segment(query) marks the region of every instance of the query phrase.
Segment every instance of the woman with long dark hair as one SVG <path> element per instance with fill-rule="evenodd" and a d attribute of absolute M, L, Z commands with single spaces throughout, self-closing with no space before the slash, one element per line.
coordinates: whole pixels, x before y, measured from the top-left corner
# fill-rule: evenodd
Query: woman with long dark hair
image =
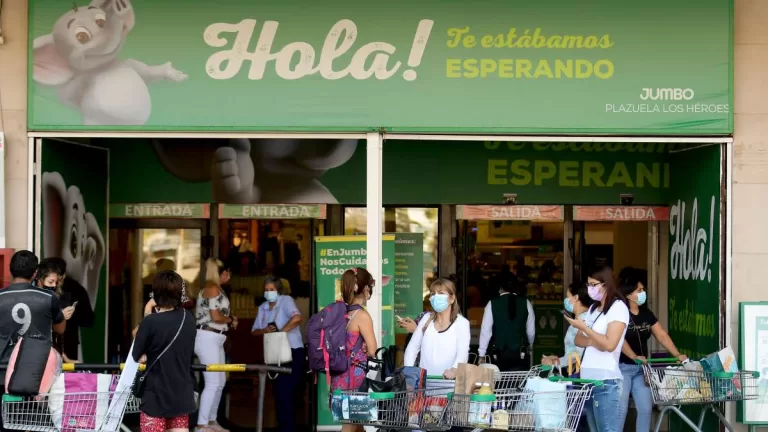
<path fill-rule="evenodd" d="M 647 297 L 646 286 L 647 279 L 643 270 L 627 267 L 620 272 L 619 279 L 619 287 L 629 309 L 629 323 L 620 359 L 620 368 L 623 375 L 622 396 L 619 412 L 619 425 L 623 428 L 628 410 L 630 394 L 634 402 L 637 412 L 635 432 L 650 432 L 652 418 L 653 404 L 651 391 L 645 382 L 643 366 L 636 363 L 637 360 L 643 363 L 650 357 L 648 342 L 651 336 L 655 337 L 666 350 L 681 361 L 686 361 L 687 357 L 679 352 L 671 338 L 658 321 L 653 312 L 649 310 L 646 304 Z"/>
<path fill-rule="evenodd" d="M 581 379 L 602 380 L 604 385 L 594 387 L 591 398 L 585 404 L 589 426 L 592 432 L 621 432 L 622 428 L 616 415 L 620 407 L 623 376 L 619 367 L 619 360 L 629 319 L 629 311 L 617 287 L 611 267 L 604 267 L 592 273 L 588 280 L 588 295 L 595 302 L 590 308 L 585 320 L 578 318 L 565 318 L 578 332 L 575 338 L 576 345 L 585 348 L 581 365 Z"/>
<path fill-rule="evenodd" d="M 482 360 L 486 355 L 491 338 L 493 338 L 495 349 L 494 354 L 495 362 L 501 371 L 521 371 L 530 369 L 530 360 L 527 349 L 533 345 L 535 337 L 535 316 L 532 305 L 520 292 L 522 283 L 513 275 L 503 278 L 499 281 L 499 296 L 488 303 L 485 308 L 481 328 L 478 353 Z"/>

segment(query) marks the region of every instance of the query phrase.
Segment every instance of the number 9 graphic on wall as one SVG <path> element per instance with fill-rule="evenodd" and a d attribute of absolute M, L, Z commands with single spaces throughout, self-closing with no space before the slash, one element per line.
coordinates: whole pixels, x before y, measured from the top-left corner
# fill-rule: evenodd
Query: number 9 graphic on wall
<path fill-rule="evenodd" d="M 24 303 L 17 303 L 12 309 L 12 316 L 15 322 L 22 325 L 18 332 L 21 336 L 25 335 L 31 324 L 32 317 L 30 309 L 28 305 Z M 24 314 L 20 314 L 21 311 Z"/>

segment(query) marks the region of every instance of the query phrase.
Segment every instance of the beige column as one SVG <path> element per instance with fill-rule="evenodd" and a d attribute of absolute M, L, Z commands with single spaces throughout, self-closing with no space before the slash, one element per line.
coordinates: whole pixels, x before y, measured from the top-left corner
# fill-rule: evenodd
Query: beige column
<path fill-rule="evenodd" d="M 768 79 L 768 29 L 765 25 L 768 20 L 768 2 L 761 0 L 735 0 L 734 104 L 735 120 L 733 178 L 733 249 L 732 256 L 733 286 L 731 324 L 731 338 L 734 349 L 738 353 L 738 303 L 744 301 L 766 301 L 768 297 L 765 288 L 765 267 L 768 260 L 768 224 L 765 219 L 768 212 Z M 743 425 L 738 425 L 738 430 L 747 430 Z M 731 409 L 733 417 L 735 421 L 735 409 Z"/>
<path fill-rule="evenodd" d="M 4 131 L 5 141 L 5 225 L 7 247 L 19 249 L 27 247 L 27 228 L 30 221 L 27 213 L 27 176 L 28 160 L 26 118 L 27 96 L 26 92 L 28 23 L 27 14 L 27 0 L 4 1 L 0 25 L 5 42 L 0 46 L 0 131 Z"/>

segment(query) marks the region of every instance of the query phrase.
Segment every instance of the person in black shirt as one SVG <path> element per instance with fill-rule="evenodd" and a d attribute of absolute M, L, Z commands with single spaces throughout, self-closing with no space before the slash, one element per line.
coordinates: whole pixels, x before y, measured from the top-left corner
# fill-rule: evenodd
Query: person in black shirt
<path fill-rule="evenodd" d="M 52 343 L 52 333 L 63 334 L 66 326 L 65 320 L 57 297 L 52 291 L 40 289 L 31 284 L 38 266 L 38 259 L 32 252 L 25 250 L 20 250 L 13 255 L 10 262 L 10 270 L 12 277 L 11 285 L 0 291 L 0 362 L 6 365 L 9 361 L 14 347 L 20 336 L 34 337 L 47 340 Z M 0 374 L 0 383 L 5 383 L 5 373 L 3 370 Z M 4 393 L 4 387 L 0 385 L 0 398 Z M 46 361 L 47 357 L 40 360 Z"/>
<path fill-rule="evenodd" d="M 42 260 L 36 272 L 36 286 L 42 289 L 46 289 L 55 293 L 57 297 L 61 298 L 61 292 L 59 288 L 59 281 L 61 276 L 58 272 L 58 266 L 46 260 Z M 66 356 L 64 352 L 64 335 L 55 335 L 53 337 L 53 346 L 62 356 L 63 361 L 68 363 L 72 362 Z M 70 306 L 62 309 L 64 320 L 69 321 L 72 316 L 74 311 L 74 307 Z"/>
<path fill-rule="evenodd" d="M 59 275 L 58 287 L 60 294 L 60 300 L 63 308 L 67 308 L 75 306 L 71 318 L 67 318 L 67 324 L 65 332 L 63 336 L 63 350 L 62 355 L 66 362 L 78 362 L 81 360 L 80 355 L 80 328 L 84 327 L 88 328 L 93 326 L 95 321 L 95 314 L 91 305 L 90 299 L 86 290 L 77 280 L 66 276 L 67 266 L 65 259 L 55 257 L 43 259 L 43 263 L 49 263 L 56 267 L 56 271 Z"/>
<path fill-rule="evenodd" d="M 173 271 L 161 271 L 156 275 L 152 286 L 156 312 L 145 316 L 139 327 L 134 343 L 132 353 L 134 360 L 138 362 L 145 354 L 147 368 L 144 394 L 141 401 L 141 432 L 187 431 L 189 426 L 189 414 L 197 410 L 194 398 L 194 380 L 191 367 L 193 360 L 196 334 L 195 317 L 188 311 L 181 307 L 184 287 L 183 278 Z"/>
<path fill-rule="evenodd" d="M 646 384 L 642 365 L 638 365 L 636 361 L 643 363 L 650 357 L 648 341 L 652 335 L 673 356 L 684 362 L 688 358 L 679 352 L 668 334 L 645 304 L 647 299 L 646 289 L 647 273 L 643 270 L 627 267 L 619 273 L 620 290 L 629 308 L 629 323 L 626 334 L 619 365 L 623 375 L 622 395 L 619 412 L 620 426 L 623 428 L 628 410 L 630 393 L 634 401 L 637 412 L 635 432 L 650 432 L 653 406 L 652 395 L 649 388 Z"/>

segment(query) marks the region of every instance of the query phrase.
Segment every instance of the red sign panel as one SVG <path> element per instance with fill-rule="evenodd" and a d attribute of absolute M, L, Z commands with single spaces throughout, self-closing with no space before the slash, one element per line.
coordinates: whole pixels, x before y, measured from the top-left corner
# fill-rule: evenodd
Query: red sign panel
<path fill-rule="evenodd" d="M 579 221 L 668 221 L 670 212 L 669 207 L 637 206 L 574 206 L 574 212 L 573 219 Z"/>
<path fill-rule="evenodd" d="M 457 208 L 457 219 L 462 220 L 510 220 L 533 221 L 564 221 L 564 216 L 563 206 L 529 205 L 503 205 L 499 206 L 487 205 L 459 205 Z"/>

